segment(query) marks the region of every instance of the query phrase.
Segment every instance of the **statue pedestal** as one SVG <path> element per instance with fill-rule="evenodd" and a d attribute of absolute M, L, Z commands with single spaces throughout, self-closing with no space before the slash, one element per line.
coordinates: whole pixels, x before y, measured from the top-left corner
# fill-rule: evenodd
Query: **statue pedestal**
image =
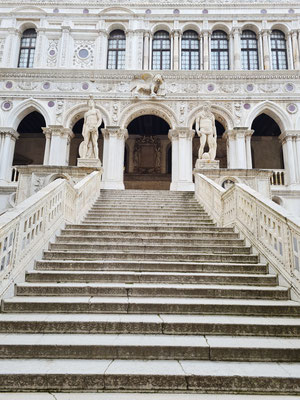
<path fill-rule="evenodd" d="M 219 169 L 219 160 L 200 159 L 199 160 L 198 158 L 195 165 L 195 169 Z"/>
<path fill-rule="evenodd" d="M 101 163 L 100 159 L 92 158 L 78 158 L 77 161 L 77 166 L 80 167 L 101 168 Z"/>

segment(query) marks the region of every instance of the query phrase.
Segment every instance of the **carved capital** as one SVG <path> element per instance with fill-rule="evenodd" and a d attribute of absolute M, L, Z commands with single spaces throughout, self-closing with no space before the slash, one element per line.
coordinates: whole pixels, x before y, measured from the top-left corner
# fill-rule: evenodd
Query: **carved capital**
<path fill-rule="evenodd" d="M 298 130 L 287 130 L 283 132 L 282 132 L 279 138 L 282 143 L 283 144 L 294 139 L 298 140 L 300 137 L 300 131 Z"/>
<path fill-rule="evenodd" d="M 9 136 L 12 140 L 17 140 L 19 136 L 19 133 L 14 130 L 13 128 L 7 127 L 1 127 L 0 130 L 0 136 L 7 137 Z"/>
<path fill-rule="evenodd" d="M 173 130 L 169 130 L 168 135 L 168 139 L 169 137 L 170 141 L 173 141 L 178 140 L 179 136 L 179 133 L 177 129 L 171 129 Z"/>
<path fill-rule="evenodd" d="M 236 127 L 231 131 L 235 138 L 244 138 L 248 136 L 252 136 L 254 130 L 249 129 L 246 127 Z"/>
<path fill-rule="evenodd" d="M 74 136 L 74 135 L 71 129 L 67 128 L 62 127 L 64 126 L 58 125 L 50 125 L 47 127 L 43 127 L 42 130 L 46 137 L 46 135 L 50 135 L 51 137 L 58 136 L 62 138 L 72 139 Z"/>
<path fill-rule="evenodd" d="M 128 136 L 128 130 L 126 129 L 122 129 L 119 127 L 109 127 L 101 129 L 102 134 L 105 139 L 108 139 L 112 137 L 116 137 L 119 139 L 127 140 Z"/>

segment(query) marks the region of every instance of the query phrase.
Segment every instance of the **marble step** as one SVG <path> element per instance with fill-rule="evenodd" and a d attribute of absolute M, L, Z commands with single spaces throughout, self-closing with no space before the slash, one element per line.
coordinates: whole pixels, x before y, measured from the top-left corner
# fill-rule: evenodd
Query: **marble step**
<path fill-rule="evenodd" d="M 178 359 L 191 360 L 271 362 L 300 362 L 300 338 L 279 338 L 218 336 L 208 335 L 157 335 L 123 334 L 119 335 L 115 334 L 38 334 L 0 334 L 0 359 L 14 358 L 33 359 L 97 359 L 174 360 Z"/>
<path fill-rule="evenodd" d="M 300 315 L 300 303 L 289 300 L 279 300 L 275 301 L 267 300 L 231 299 L 224 299 L 160 297 L 91 297 L 87 296 L 83 297 L 61 296 L 37 296 L 33 297 L 21 296 L 14 296 L 16 297 L 2 300 L 2 312 L 19 313 L 23 312 L 48 313 L 101 313 L 151 314 L 155 313 L 176 314 L 199 314 L 228 315 L 298 316 Z"/>
<path fill-rule="evenodd" d="M 241 239 L 224 238 L 224 236 L 221 238 L 203 238 L 203 237 L 195 239 L 185 238 L 165 238 L 159 237 L 157 238 L 141 236 L 137 236 L 128 237 L 121 235 L 116 236 L 112 237 L 109 235 L 105 236 L 95 235 L 86 235 L 84 231 L 79 235 L 63 234 L 56 237 L 55 242 L 58 243 L 94 243 L 109 244 L 116 243 L 129 244 L 129 245 L 137 243 L 147 245 L 173 245 L 177 245 L 190 246 L 194 247 L 198 245 L 204 245 L 214 244 L 214 246 L 220 245 L 221 246 L 243 246 L 245 242 Z"/>
<path fill-rule="evenodd" d="M 116 206 L 112 207 L 110 203 L 106 203 L 108 204 L 95 205 L 91 207 L 90 211 L 94 211 L 99 212 L 105 211 L 109 212 L 110 211 L 123 213 L 121 212 L 144 212 L 151 213 L 155 212 L 164 213 L 185 214 L 186 212 L 190 214 L 204 214 L 208 215 L 205 210 L 201 207 L 191 205 L 182 207 L 176 207 L 172 204 L 170 205 L 166 204 L 159 206 L 143 205 L 145 206 L 139 205 L 129 205 Z"/>
<path fill-rule="evenodd" d="M 129 251 L 128 249 L 124 251 L 112 251 L 108 252 L 105 250 L 101 252 L 91 251 L 80 251 L 62 249 L 64 250 L 58 250 L 44 251 L 44 259 L 47 260 L 92 260 L 109 260 L 113 261 L 122 260 L 132 261 L 137 260 L 141 262 L 146 261 L 191 261 L 200 263 L 200 262 L 245 263 L 252 263 L 254 264 L 258 262 L 258 255 L 250 254 L 228 254 L 218 253 L 220 254 L 202 253 L 199 252 L 195 253 L 185 252 L 183 256 L 180 252 L 164 252 L 160 253 L 156 252 L 136 251 Z"/>
<path fill-rule="evenodd" d="M 274 287 L 264 286 L 259 287 L 253 286 L 250 287 L 241 285 L 220 285 L 180 284 L 146 283 L 96 283 L 92 282 L 84 283 L 42 283 L 44 282 L 30 283 L 27 282 L 16 285 L 15 290 L 17 296 L 85 296 L 130 297 L 171 297 L 219 299 L 256 299 L 285 300 L 289 300 L 289 291 L 287 288 L 278 286 Z"/>
<path fill-rule="evenodd" d="M 113 334 L 135 334 L 200 335 L 260 336 L 273 337 L 300 337 L 300 319 L 287 317 L 257 316 L 206 315 L 170 314 L 82 314 L 67 314 L 19 313 L 15 314 L 9 313 L 0 313 L 0 333 L 79 333 L 102 334 L 106 333 Z"/>
<path fill-rule="evenodd" d="M 234 255 L 245 254 L 251 254 L 251 248 L 244 246 L 227 244 L 229 245 L 213 244 L 202 244 L 201 242 L 195 246 L 188 244 L 183 244 L 179 245 L 175 244 L 163 244 L 159 243 L 155 244 L 151 244 L 138 241 L 138 243 L 125 241 L 104 243 L 100 240 L 94 241 L 89 240 L 80 242 L 81 241 L 72 242 L 62 239 L 54 243 L 50 243 L 49 249 L 54 251 L 67 250 L 69 251 L 76 250 L 83 252 L 88 251 L 93 252 L 106 251 L 113 252 L 117 251 L 132 252 L 146 252 L 148 253 L 153 252 L 162 253 L 167 252 L 178 253 L 182 255 L 186 253 L 205 253 L 220 254 L 218 253 L 226 254 L 230 254 L 234 253 Z"/>
<path fill-rule="evenodd" d="M 101 231 L 103 230 L 116 231 L 124 231 L 137 232 L 151 231 L 160 233 L 161 232 L 171 232 L 200 234 L 206 232 L 212 232 L 225 234 L 228 233 L 234 233 L 233 228 L 226 228 L 214 226 L 210 226 L 205 225 L 199 226 L 193 226 L 193 223 L 186 226 L 179 225 L 175 226 L 171 226 L 151 223 L 145 224 L 141 224 L 137 225 L 133 223 L 129 224 L 127 220 L 127 223 L 123 224 L 118 223 L 116 224 L 109 224 L 97 223 L 89 224 L 84 222 L 81 224 L 66 224 L 66 229 L 79 229 L 84 231 L 89 230 L 93 230 L 97 229 Z"/>
<path fill-rule="evenodd" d="M 60 234 L 60 237 L 79 236 L 84 237 L 91 236 L 101 238 L 110 238 L 113 240 L 118 238 L 122 239 L 126 238 L 140 240 L 140 239 L 144 240 L 155 239 L 168 240 L 197 241 L 197 243 L 211 239 L 216 240 L 241 240 L 238 233 L 230 232 L 225 233 L 212 231 L 198 232 L 165 231 L 159 231 L 151 230 L 145 231 L 131 230 L 122 230 L 98 229 L 81 229 L 63 229 Z"/>
<path fill-rule="evenodd" d="M 159 262 L 131 261 L 115 261 L 117 262 L 101 260 L 95 261 L 71 260 L 64 260 L 64 253 L 61 253 L 61 259 L 53 260 L 37 260 L 35 264 L 35 270 L 48 270 L 59 271 L 63 270 L 74 271 L 126 271 L 125 273 L 132 271 L 141 272 L 158 272 L 195 273 L 205 272 L 214 273 L 231 273 L 248 274 L 252 273 L 259 274 L 266 274 L 268 271 L 267 265 L 259 263 L 244 264 L 238 263 L 214 263 L 204 262 L 200 263 L 178 262 L 169 262 L 163 261 Z"/>
<path fill-rule="evenodd" d="M 26 273 L 26 282 L 99 282 L 138 283 L 162 283 L 195 284 L 211 284 L 234 285 L 239 284 L 253 286 L 273 286 L 277 285 L 277 275 L 245 274 L 223 273 L 190 273 L 144 272 L 120 271 L 112 271 L 92 272 L 83 270 L 81 271 L 71 271 L 66 269 L 65 271 L 39 271 L 35 270 Z"/>
<path fill-rule="evenodd" d="M 26 391 L 107 391 L 128 391 L 153 392 L 166 391 L 192 393 L 196 392 L 233 393 L 288 394 L 300 394 L 300 364 L 296 363 L 252 362 L 224 362 L 189 360 L 129 360 L 109 359 L 105 360 L 45 359 L 34 360 L 28 359 L 5 359 L 0 361 L 0 385 L 3 391 L 21 390 Z"/>
<path fill-rule="evenodd" d="M 139 219 L 136 217 L 128 218 L 117 216 L 106 216 L 101 217 L 85 218 L 83 223 L 87 224 L 91 224 L 96 223 L 103 225 L 110 225 L 112 224 L 117 226 L 124 225 L 133 226 L 146 224 L 153 225 L 158 225 L 164 228 L 167 226 L 174 227 L 180 226 L 181 227 L 188 227 L 201 228 L 201 226 L 208 227 L 214 227 L 215 223 L 210 220 L 194 220 L 190 221 L 185 219 L 181 221 L 176 218 L 172 219 L 150 218 L 143 217 Z"/>

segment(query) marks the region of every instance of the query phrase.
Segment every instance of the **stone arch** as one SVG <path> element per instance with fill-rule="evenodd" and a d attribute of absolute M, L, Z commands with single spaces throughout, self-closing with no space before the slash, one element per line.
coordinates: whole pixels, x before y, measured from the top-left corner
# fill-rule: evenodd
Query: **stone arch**
<path fill-rule="evenodd" d="M 211 105 L 211 110 L 215 116 L 216 121 L 217 120 L 224 126 L 225 130 L 228 130 L 233 129 L 234 125 L 233 118 L 231 114 L 224 108 L 218 105 Z M 188 121 L 187 125 L 191 130 L 192 128 L 197 116 L 202 110 L 204 104 L 202 104 L 202 105 L 193 110 L 192 111 L 189 115 L 187 121 Z"/>
<path fill-rule="evenodd" d="M 228 24 L 221 23 L 217 23 L 212 26 L 211 31 L 212 32 L 219 30 L 223 31 L 229 36 L 230 34 L 230 30 L 231 32 L 230 26 L 226 25 Z"/>
<path fill-rule="evenodd" d="M 83 118 L 84 114 L 88 109 L 87 103 L 83 104 L 82 103 L 76 105 L 69 110 L 64 117 L 63 122 L 63 126 L 66 128 L 70 128 L 72 129 L 76 122 L 82 118 Z M 97 109 L 99 109 L 100 112 L 105 126 L 109 126 L 110 125 L 110 121 L 108 112 L 102 107 L 98 105 L 95 100 L 95 105 Z"/>
<path fill-rule="evenodd" d="M 55 173 L 46 177 L 45 182 L 45 186 L 54 181 L 58 179 L 64 179 L 68 181 L 73 187 L 75 183 L 76 183 L 72 177 L 69 174 L 65 173 Z"/>
<path fill-rule="evenodd" d="M 186 31 L 190 30 L 195 31 L 199 36 L 201 33 L 201 31 L 198 25 L 196 24 L 190 23 L 186 23 L 182 28 L 182 33 L 184 33 Z"/>
<path fill-rule="evenodd" d="M 107 31 L 108 35 L 110 35 L 113 31 L 118 30 L 120 30 L 124 32 L 124 33 L 126 37 L 126 32 L 127 28 L 126 28 L 125 24 L 121 23 L 113 23 L 109 25 L 108 24 Z"/>
<path fill-rule="evenodd" d="M 253 108 L 253 109 L 249 114 L 246 119 L 245 124 L 246 127 L 251 127 L 253 122 L 256 117 L 263 113 L 267 115 L 273 119 L 278 125 L 282 133 L 283 131 L 292 129 L 291 120 L 286 112 L 279 106 L 275 103 L 268 101 L 264 101 Z"/>
<path fill-rule="evenodd" d="M 249 22 L 245 23 L 241 26 L 241 31 L 249 30 L 254 32 L 257 36 L 258 35 L 260 31 L 260 27 L 256 24 L 251 22 L 252 23 L 247 23 Z"/>
<path fill-rule="evenodd" d="M 270 29 L 273 31 L 273 30 L 277 30 L 281 31 L 285 34 L 286 38 L 290 31 L 290 27 L 287 24 L 283 23 L 274 23 L 271 27 Z"/>
<path fill-rule="evenodd" d="M 29 99 L 31 100 L 26 100 L 21 103 L 7 115 L 7 120 L 9 121 L 13 121 L 12 127 L 13 127 L 16 131 L 21 121 L 29 114 L 34 111 L 36 111 L 40 113 L 44 118 L 47 126 L 51 123 L 51 119 L 49 114 L 42 104 L 41 104 L 37 101 L 33 99 Z M 9 125 L 6 126 L 10 126 L 10 123 Z"/>
<path fill-rule="evenodd" d="M 146 103 L 142 102 L 139 104 L 134 104 L 125 109 L 120 118 L 120 122 L 119 124 L 121 128 L 127 128 L 127 127 L 131 121 L 140 116 L 147 115 L 154 115 L 160 117 L 166 121 L 169 125 L 171 129 L 174 129 L 178 124 L 175 116 L 172 110 L 168 107 L 164 105 L 158 105 L 151 103 Z"/>
<path fill-rule="evenodd" d="M 34 22 L 30 21 L 23 22 L 23 20 L 18 27 L 19 30 L 22 34 L 25 30 L 29 29 L 33 29 L 37 30 L 38 29 L 38 25 Z"/>
<path fill-rule="evenodd" d="M 156 32 L 161 31 L 165 31 L 169 33 L 170 35 L 172 30 L 172 29 L 170 25 L 165 23 L 158 23 L 160 24 L 155 24 L 151 29 L 151 33 L 154 35 Z"/>

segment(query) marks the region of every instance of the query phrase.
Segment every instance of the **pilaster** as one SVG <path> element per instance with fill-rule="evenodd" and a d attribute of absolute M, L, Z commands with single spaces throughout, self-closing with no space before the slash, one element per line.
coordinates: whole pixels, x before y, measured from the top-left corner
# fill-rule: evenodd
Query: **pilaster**
<path fill-rule="evenodd" d="M 192 140 L 195 134 L 194 130 L 187 128 L 183 127 L 170 130 L 168 136 L 172 143 L 172 180 L 170 190 L 183 191 L 194 191 L 194 185 L 192 177 Z"/>
<path fill-rule="evenodd" d="M 128 137 L 128 133 L 127 129 L 122 129 L 119 127 L 107 127 L 101 130 L 104 138 L 103 163 L 103 169 L 102 188 L 105 189 L 124 190 L 124 164 L 125 142 Z"/>
<path fill-rule="evenodd" d="M 300 130 L 290 130 L 282 132 L 279 138 L 281 141 L 283 150 L 284 162 L 285 170 L 287 177 L 286 181 L 288 185 L 299 184 L 300 182 L 300 163 L 299 159 L 300 151 Z"/>

